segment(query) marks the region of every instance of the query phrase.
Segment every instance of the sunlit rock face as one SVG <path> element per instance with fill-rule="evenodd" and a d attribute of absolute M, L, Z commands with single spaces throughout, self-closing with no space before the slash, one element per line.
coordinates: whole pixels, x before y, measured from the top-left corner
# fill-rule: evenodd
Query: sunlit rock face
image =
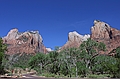
<path fill-rule="evenodd" d="M 50 48 L 46 48 L 47 51 L 49 52 L 54 51 Z"/>
<path fill-rule="evenodd" d="M 100 52 L 103 54 L 107 54 L 114 49 L 120 46 L 120 30 L 118 30 L 114 28 L 113 28 L 108 24 L 104 22 L 98 21 L 100 20 L 96 20 L 95 19 L 94 24 L 91 28 L 91 35 L 84 35 L 84 36 L 79 34 L 75 31 L 73 32 L 69 32 L 68 36 L 68 40 L 65 45 L 64 44 L 61 48 L 61 50 L 68 48 L 77 47 L 75 48 L 79 47 L 82 42 L 87 40 L 88 38 L 92 38 L 91 39 L 96 41 L 99 42 L 103 42 L 106 46 L 106 52 Z"/>
<path fill-rule="evenodd" d="M 35 53 L 33 54 L 40 52 L 47 53 L 47 51 L 44 45 L 43 44 L 43 40 L 41 36 L 38 31 L 29 31 L 21 33 L 17 31 L 19 30 L 17 29 L 14 29 L 10 30 L 10 32 L 6 35 L 8 36 L 3 37 L 3 40 L 6 45 L 7 43 L 7 49 L 8 49 L 6 53 L 9 54 L 22 53 L 26 53 L 30 54 L 31 53 Z"/>
<path fill-rule="evenodd" d="M 75 31 L 71 32 L 69 32 L 68 36 L 68 40 L 65 45 L 60 49 L 64 50 L 62 49 L 72 48 L 73 47 L 78 48 L 82 42 L 88 40 L 86 39 L 90 38 L 90 37 L 89 33 L 88 35 L 84 35 L 84 36 L 79 34 Z"/>
<path fill-rule="evenodd" d="M 107 54 L 112 50 L 118 47 L 119 45 L 120 47 L 120 30 L 118 30 L 114 28 L 113 28 L 109 25 L 107 23 L 96 20 L 94 21 L 94 25 L 91 29 L 91 37 L 92 39 L 97 41 L 98 42 L 102 42 L 106 44 L 107 50 L 105 53 Z"/>

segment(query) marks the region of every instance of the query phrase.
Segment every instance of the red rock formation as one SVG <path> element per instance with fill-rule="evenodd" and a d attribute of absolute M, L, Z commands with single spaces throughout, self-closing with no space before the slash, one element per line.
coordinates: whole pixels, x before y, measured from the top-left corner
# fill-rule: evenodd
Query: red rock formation
<path fill-rule="evenodd" d="M 43 44 L 42 40 L 43 42 L 43 40 L 41 36 L 38 31 L 30 31 L 22 33 L 18 32 L 18 30 L 17 29 L 14 29 L 10 30 L 10 31 L 7 35 L 7 36 L 3 38 L 4 43 L 6 43 L 8 48 L 7 52 L 5 53 L 9 54 L 22 53 L 29 53 L 27 54 L 31 53 L 35 53 L 40 52 L 46 53 L 47 51 L 44 45 Z"/>
<path fill-rule="evenodd" d="M 94 41 L 95 40 L 99 42 L 102 42 L 106 44 L 107 51 L 105 53 L 107 54 L 111 51 L 119 46 L 120 46 L 120 30 L 115 29 L 111 27 L 109 27 L 111 26 L 106 23 L 100 21 L 96 21 L 95 19 L 94 24 L 94 25 L 91 29 L 91 37 Z"/>
<path fill-rule="evenodd" d="M 86 38 L 90 38 L 89 37 L 94 40 L 98 42 L 102 42 L 106 45 L 107 51 L 105 52 L 101 52 L 107 54 L 114 49 L 120 46 L 120 30 L 118 30 L 114 28 L 110 27 L 111 26 L 107 24 L 107 23 L 95 20 L 94 23 L 94 25 L 91 29 L 91 36 L 87 35 L 83 36 L 79 34 L 76 32 L 70 32 L 68 36 L 68 40 L 65 45 L 61 48 L 62 50 L 68 48 L 75 47 L 79 47 L 82 42 L 86 40 L 88 39 Z"/>
<path fill-rule="evenodd" d="M 90 35 L 83 35 L 85 36 L 78 34 L 75 30 L 74 32 L 70 32 L 68 36 L 68 40 L 65 45 L 61 48 L 62 50 L 68 48 L 77 47 L 75 48 L 79 47 L 82 42 L 88 40 L 86 39 L 90 38 Z"/>

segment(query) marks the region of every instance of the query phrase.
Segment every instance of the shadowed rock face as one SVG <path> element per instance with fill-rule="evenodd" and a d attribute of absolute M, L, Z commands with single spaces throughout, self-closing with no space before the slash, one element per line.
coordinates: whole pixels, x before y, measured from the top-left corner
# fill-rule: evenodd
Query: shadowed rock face
<path fill-rule="evenodd" d="M 115 29 L 111 27 L 109 27 L 111 26 L 106 23 L 100 21 L 96 21 L 95 19 L 94 24 L 94 25 L 91 29 L 91 38 L 96 41 L 105 43 L 107 48 L 107 51 L 105 53 L 107 54 L 111 51 L 119 46 L 120 46 L 120 30 Z"/>
<path fill-rule="evenodd" d="M 46 53 L 47 51 L 44 45 L 43 44 L 42 40 L 43 42 L 43 40 L 41 36 L 38 31 L 30 31 L 22 33 L 18 32 L 18 30 L 16 29 L 14 29 L 10 30 L 10 31 L 5 38 L 4 36 L 3 39 L 4 43 L 6 43 L 8 47 L 8 51 L 5 53 L 8 54 L 23 53 L 29 53 L 27 54 L 33 53 L 34 54 L 38 52 L 41 52 Z"/>
<path fill-rule="evenodd" d="M 65 45 L 61 48 L 62 50 L 68 48 L 77 47 L 75 48 L 79 47 L 82 42 L 88 40 L 86 39 L 90 38 L 90 35 L 84 35 L 84 36 L 79 34 L 75 31 L 73 32 L 69 32 L 68 39 L 68 40 Z"/>

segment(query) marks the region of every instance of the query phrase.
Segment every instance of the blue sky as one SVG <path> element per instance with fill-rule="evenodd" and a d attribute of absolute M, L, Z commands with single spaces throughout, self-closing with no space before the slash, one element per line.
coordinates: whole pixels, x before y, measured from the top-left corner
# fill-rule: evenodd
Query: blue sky
<path fill-rule="evenodd" d="M 0 0 L 0 35 L 1 37 L 6 36 L 9 31 L 13 28 L 18 28 L 19 31 L 22 32 L 30 30 L 38 30 L 39 32 L 42 36 L 44 45 L 47 47 L 49 47 L 53 48 L 56 46 L 61 46 L 65 44 L 68 38 L 68 33 L 71 31 L 76 31 L 81 34 L 90 34 L 90 29 L 93 25 L 93 21 L 96 20 L 100 20 L 106 22 L 113 27 L 119 29 L 120 31 L 120 0 Z"/>

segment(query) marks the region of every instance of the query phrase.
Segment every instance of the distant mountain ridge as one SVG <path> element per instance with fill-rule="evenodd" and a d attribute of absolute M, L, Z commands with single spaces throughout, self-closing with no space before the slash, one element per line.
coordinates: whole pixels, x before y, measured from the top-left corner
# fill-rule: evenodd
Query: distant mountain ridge
<path fill-rule="evenodd" d="M 60 46 L 60 50 L 64 50 L 65 49 L 74 47 L 78 48 L 83 41 L 87 41 L 88 38 L 90 38 L 98 42 L 102 42 L 105 43 L 106 47 L 107 47 L 107 51 L 106 52 L 102 52 L 107 54 L 111 51 L 116 48 L 120 46 L 120 30 L 118 30 L 114 28 L 113 28 L 108 24 L 104 22 L 97 20 L 96 21 L 95 19 L 94 24 L 91 28 L 91 34 L 81 35 L 75 31 L 71 32 L 69 32 L 68 36 L 68 40 L 61 48 Z M 8 47 L 8 51 L 5 53 L 9 54 L 22 53 L 26 53 L 31 54 L 29 53 L 34 53 L 34 54 L 38 52 L 49 53 L 47 52 L 54 51 L 49 48 L 46 48 L 43 43 L 43 40 L 41 36 L 38 31 L 29 31 L 21 33 L 17 31 L 19 30 L 17 29 L 13 29 L 6 35 L 8 36 L 3 37 L 4 44 L 5 43 L 6 43 Z"/>
<path fill-rule="evenodd" d="M 63 50 L 67 48 L 77 47 L 75 48 L 79 47 L 82 42 L 87 40 L 88 38 L 92 38 L 90 39 L 94 40 L 98 42 L 103 42 L 106 46 L 106 50 L 107 48 L 106 52 L 102 52 L 106 54 L 107 54 L 114 49 L 120 46 L 120 30 L 118 30 L 114 28 L 113 28 L 108 24 L 104 22 L 97 20 L 94 21 L 94 26 L 91 27 L 91 34 L 90 35 L 88 34 L 84 36 L 81 35 L 76 32 L 70 32 L 68 36 L 68 40 L 65 45 L 62 46 L 61 50 Z"/>

